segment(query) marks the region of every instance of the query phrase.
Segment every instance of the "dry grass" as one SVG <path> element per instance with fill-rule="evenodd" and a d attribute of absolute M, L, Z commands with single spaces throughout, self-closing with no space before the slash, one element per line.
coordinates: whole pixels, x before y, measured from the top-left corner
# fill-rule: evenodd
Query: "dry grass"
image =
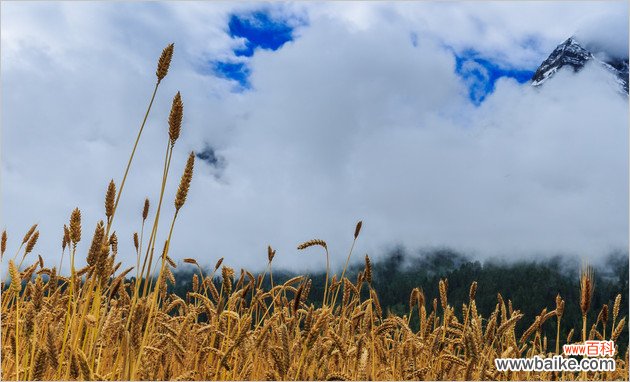
<path fill-rule="evenodd" d="M 8 261 L 10 283 L 2 288 L 2 378 L 6 380 L 310 380 L 588 380 L 628 379 L 627 352 L 624 357 L 616 356 L 617 371 L 580 374 L 549 372 L 497 372 L 492 361 L 498 357 L 550 356 L 559 353 L 561 320 L 566 302 L 558 295 L 552 312 L 544 308 L 520 337 L 515 331 L 515 324 L 526 318 L 499 294 L 494 311 L 486 318 L 478 313 L 475 300 L 478 283 L 471 284 L 468 301 L 458 310 L 448 302 L 448 279 L 439 280 L 439 297 L 428 307 L 421 287 L 410 290 L 409 315 L 399 316 L 383 313 L 376 290 L 372 288 L 372 264 L 366 255 L 365 268 L 354 283 L 344 275 L 362 224 L 356 224 L 353 244 L 341 276 L 330 275 L 328 247 L 324 240 L 311 240 L 297 246 L 300 251 L 317 246 L 325 250 L 327 271 L 322 306 L 308 302 L 312 281 L 303 275 L 274 286 L 271 265 L 276 252 L 269 246 L 267 271 L 256 276 L 242 269 L 239 276 L 220 259 L 211 273 L 206 275 L 195 259 L 184 259 L 199 271 L 192 278 L 192 288 L 184 299 L 167 292 L 167 285 L 176 283 L 169 248 L 177 216 L 184 205 L 193 175 L 194 152 L 189 157 L 173 202 L 175 206 L 168 236 L 159 254 L 154 257 L 160 216 L 173 148 L 181 131 L 183 104 L 177 92 L 171 110 L 161 190 L 148 241 L 144 237 L 144 228 L 149 216 L 149 200 L 143 204 L 141 229 L 132 235 L 137 257 L 136 267 L 124 269 L 118 260 L 118 237 L 111 230 L 124 183 L 158 86 L 167 74 L 174 48 L 170 44 L 159 59 L 155 89 L 141 126 L 118 192 L 112 180 L 106 190 L 104 220 L 97 223 L 90 244 L 80 249 L 82 226 L 80 209 L 74 209 L 63 231 L 62 254 L 70 255 L 70 275 L 60 275 L 55 267 L 46 266 L 40 256 L 32 265 L 22 267 L 22 263 L 37 244 L 39 232 L 34 224 L 19 244 L 14 257 Z M 609 306 L 603 306 L 588 335 L 586 331 L 593 287 L 591 270 L 581 273 L 581 301 L 569 302 L 580 305 L 583 315 L 582 337 L 615 340 L 626 326 L 625 316 L 618 320 L 621 294 L 614 300 L 610 333 L 606 333 Z M 544 325 L 555 325 L 558 345 L 551 351 L 542 330 Z M 88 266 L 76 270 L 75 257 L 84 252 Z M 3 258 L 9 242 L 4 231 L 0 242 Z M 127 280 L 134 268 L 136 279 L 147 279 L 143 284 Z M 220 267 L 221 281 L 220 289 L 212 282 Z M 272 281 L 269 290 L 261 287 L 266 276 Z M 410 325 L 411 317 L 417 315 L 419 324 Z M 573 328 L 565 342 L 571 343 Z"/>

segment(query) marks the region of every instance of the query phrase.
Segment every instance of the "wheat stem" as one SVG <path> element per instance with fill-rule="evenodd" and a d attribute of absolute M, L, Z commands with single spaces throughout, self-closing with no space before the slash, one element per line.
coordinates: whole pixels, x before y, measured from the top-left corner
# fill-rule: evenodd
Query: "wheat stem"
<path fill-rule="evenodd" d="M 117 209 L 126 181 L 137 147 L 144 128 L 147 120 L 155 98 L 160 83 L 159 79 L 155 85 L 149 104 L 146 111 L 131 152 L 120 186 L 119 190 L 117 194 L 112 215 L 108 222 L 105 236 L 108 237 Z"/>

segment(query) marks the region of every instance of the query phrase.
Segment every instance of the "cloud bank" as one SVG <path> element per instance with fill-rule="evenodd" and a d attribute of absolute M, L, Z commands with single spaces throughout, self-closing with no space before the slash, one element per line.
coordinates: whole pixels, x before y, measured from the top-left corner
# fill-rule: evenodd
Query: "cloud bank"
<path fill-rule="evenodd" d="M 457 69 L 457 56 L 471 49 L 500 70 L 532 70 L 594 10 L 618 9 L 618 3 L 593 2 L 574 5 L 552 3 L 478 4 L 293 4 L 261 8 L 259 4 L 190 3 L 180 4 L 160 3 L 2 4 L 2 225 L 8 229 L 13 247 L 30 224 L 40 222 L 41 239 L 35 252 L 58 262 L 62 227 L 75 205 L 82 209 L 86 234 L 103 215 L 103 198 L 109 178 L 119 181 L 153 84 L 155 59 L 167 41 L 177 44 L 172 68 L 160 91 L 123 195 L 115 229 L 121 239 L 121 259 L 135 264 L 131 236 L 140 226 L 140 213 L 145 195 L 157 202 L 170 99 L 180 89 L 185 103 L 184 127 L 174 155 L 164 210 L 168 220 L 173 212 L 172 199 L 188 151 L 195 150 L 214 160 L 198 160 L 188 200 L 178 218 L 171 247 L 173 258 L 194 257 L 209 265 L 222 256 L 235 266 L 258 267 L 265 265 L 267 243 L 277 249 L 276 266 L 303 269 L 322 265 L 322 256 L 296 252 L 297 243 L 316 237 L 328 240 L 334 266 L 344 262 L 356 220 L 364 219 L 364 228 L 355 253 L 376 255 L 399 243 L 411 248 L 447 246 L 481 256 L 519 257 L 563 253 L 595 258 L 628 244 L 628 99 L 615 91 L 608 74 L 593 64 L 578 73 L 563 70 L 538 89 L 507 76 L 497 77 L 492 90 L 480 103 L 471 99 L 469 82 Z M 292 39 L 275 49 L 258 49 L 245 56 L 235 54 L 246 45 L 240 36 L 230 36 L 228 24 L 233 16 L 263 11 L 292 25 Z M 250 89 L 239 89 L 237 80 L 215 73 L 212 63 L 238 61 L 247 66 Z"/>
<path fill-rule="evenodd" d="M 629 44 L 628 35 L 629 26 L 627 12 L 627 3 L 624 10 L 624 3 L 618 3 L 619 8 L 614 11 L 596 13 L 582 20 L 581 24 L 576 32 L 576 36 L 580 41 L 586 45 L 586 48 L 594 52 L 604 52 L 616 58 L 628 59 L 628 48 Z"/>

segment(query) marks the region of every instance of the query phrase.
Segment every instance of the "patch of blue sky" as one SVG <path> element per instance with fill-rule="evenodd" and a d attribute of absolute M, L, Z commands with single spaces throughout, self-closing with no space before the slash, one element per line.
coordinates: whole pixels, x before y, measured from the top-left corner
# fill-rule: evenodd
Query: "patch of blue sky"
<path fill-rule="evenodd" d="M 248 67 L 245 62 L 234 62 L 220 61 L 216 61 L 212 63 L 212 69 L 215 75 L 219 77 L 232 80 L 237 82 L 241 88 L 241 90 L 249 89 L 251 86 L 249 82 L 250 69 Z"/>
<path fill-rule="evenodd" d="M 243 56 L 252 57 L 256 48 L 267 49 L 275 51 L 281 47 L 287 42 L 293 39 L 292 33 L 294 28 L 285 20 L 279 20 L 273 19 L 269 13 L 264 11 L 257 11 L 250 14 L 242 15 L 232 15 L 228 23 L 229 33 L 232 38 L 241 38 L 245 39 L 245 43 L 243 47 L 235 49 L 234 52 L 237 56 Z"/>
<path fill-rule="evenodd" d="M 464 81 L 468 88 L 470 100 L 476 105 L 481 104 L 488 95 L 494 91 L 496 81 L 500 78 L 505 77 L 514 79 L 520 83 L 525 83 L 531 80 L 535 70 L 527 69 L 507 68 L 498 64 L 489 59 L 481 57 L 478 53 L 472 50 L 468 50 L 461 53 L 455 53 L 456 63 L 456 72 Z"/>
<path fill-rule="evenodd" d="M 243 14 L 234 14 L 230 16 L 227 27 L 230 37 L 242 40 L 243 44 L 233 50 L 234 58 L 225 60 L 211 62 L 212 70 L 216 76 L 236 81 L 239 85 L 241 91 L 252 88 L 249 79 L 251 71 L 248 65 L 248 58 L 253 56 L 257 49 L 270 50 L 274 51 L 279 49 L 286 43 L 293 40 L 293 33 L 296 26 L 304 24 L 303 20 L 297 19 L 275 18 L 269 10 L 259 10 Z"/>

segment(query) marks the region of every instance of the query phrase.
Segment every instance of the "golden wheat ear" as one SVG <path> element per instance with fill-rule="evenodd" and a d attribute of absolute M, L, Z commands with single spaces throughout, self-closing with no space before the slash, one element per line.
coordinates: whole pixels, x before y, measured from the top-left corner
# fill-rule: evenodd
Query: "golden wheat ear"
<path fill-rule="evenodd" d="M 18 269 L 13 261 L 14 260 L 9 260 L 9 273 L 11 278 L 11 282 L 10 286 L 11 288 L 16 294 L 20 292 L 21 287 L 21 283 L 20 274 Z"/>
<path fill-rule="evenodd" d="M 276 250 L 273 250 L 271 246 L 269 244 L 268 247 L 267 252 L 268 256 L 268 260 L 270 264 L 271 263 L 276 254 Z"/>
<path fill-rule="evenodd" d="M 137 232 L 134 232 L 133 237 L 133 241 L 134 247 L 137 253 L 139 250 L 139 237 Z"/>
<path fill-rule="evenodd" d="M 310 247 L 318 245 L 324 248 L 327 248 L 327 245 L 325 241 L 318 239 L 314 239 L 302 243 L 296 247 L 298 250 L 302 250 Z"/>
<path fill-rule="evenodd" d="M 477 283 L 475 280 L 471 285 L 469 291 L 469 301 L 471 301 L 475 299 L 477 288 Z"/>
<path fill-rule="evenodd" d="M 7 234 L 6 230 L 3 230 L 3 231 L 0 243 L 0 260 L 4 254 L 6 250 L 7 242 Z"/>
<path fill-rule="evenodd" d="M 583 325 L 582 328 L 582 341 L 586 341 L 587 337 L 586 331 L 587 323 L 587 314 L 590 307 L 594 289 L 593 271 L 590 266 L 586 265 L 581 271 L 580 276 L 580 307 L 582 314 Z"/>
<path fill-rule="evenodd" d="M 169 138 L 172 146 L 176 141 L 179 137 L 181 131 L 181 127 L 183 116 L 183 103 L 181 97 L 180 92 L 178 92 L 173 99 L 172 104 L 171 110 L 168 121 L 169 125 Z"/>
<path fill-rule="evenodd" d="M 364 273 L 366 281 L 370 284 L 372 283 L 372 267 L 371 262 L 368 255 L 366 253 L 365 258 L 365 271 Z"/>
<path fill-rule="evenodd" d="M 193 151 L 189 155 L 185 169 L 180 181 L 180 184 L 176 196 L 174 204 L 178 212 L 184 204 L 186 200 L 190 185 L 193 175 L 195 155 Z"/>
<path fill-rule="evenodd" d="M 105 197 L 105 215 L 108 222 L 113 214 L 115 202 L 116 194 L 116 187 L 114 182 L 112 178 L 109 183 L 107 189 Z"/>
<path fill-rule="evenodd" d="M 167 47 L 163 49 L 162 53 L 158 61 L 156 72 L 156 76 L 159 84 L 162 80 L 168 73 L 173 54 L 174 48 L 174 43 L 170 43 Z"/>
<path fill-rule="evenodd" d="M 362 226 L 362 221 L 359 221 L 356 226 L 355 229 L 354 235 L 354 239 L 357 239 L 360 233 Z"/>
<path fill-rule="evenodd" d="M 582 269 L 580 277 L 580 307 L 583 315 L 586 315 L 590 307 L 591 302 L 593 294 L 594 287 L 593 272 L 591 267 L 587 266 Z"/>
<path fill-rule="evenodd" d="M 34 224 L 27 232 L 24 237 L 22 241 L 22 244 L 26 244 L 37 227 L 37 224 Z"/>
<path fill-rule="evenodd" d="M 71 212 L 70 223 L 70 229 L 69 227 L 70 235 L 71 242 L 75 245 L 80 242 L 81 238 L 81 214 L 80 209 L 76 208 Z"/>
<path fill-rule="evenodd" d="M 71 240 L 70 239 L 70 231 L 67 225 L 65 223 L 63 228 L 62 247 L 62 251 L 65 251 L 65 249 L 69 244 Z"/>
<path fill-rule="evenodd" d="M 31 252 L 33 252 L 32 251 L 38 240 L 39 236 L 39 231 L 37 230 L 32 234 L 27 243 L 25 250 L 25 255 Z"/>
<path fill-rule="evenodd" d="M 145 200 L 142 212 L 142 219 L 143 223 L 147 219 L 149 211 L 150 203 L 148 198 L 145 198 Z"/>
<path fill-rule="evenodd" d="M 441 279 L 438 285 L 440 301 L 443 310 L 446 310 L 448 302 L 447 300 L 447 296 L 448 284 L 447 279 Z"/>

